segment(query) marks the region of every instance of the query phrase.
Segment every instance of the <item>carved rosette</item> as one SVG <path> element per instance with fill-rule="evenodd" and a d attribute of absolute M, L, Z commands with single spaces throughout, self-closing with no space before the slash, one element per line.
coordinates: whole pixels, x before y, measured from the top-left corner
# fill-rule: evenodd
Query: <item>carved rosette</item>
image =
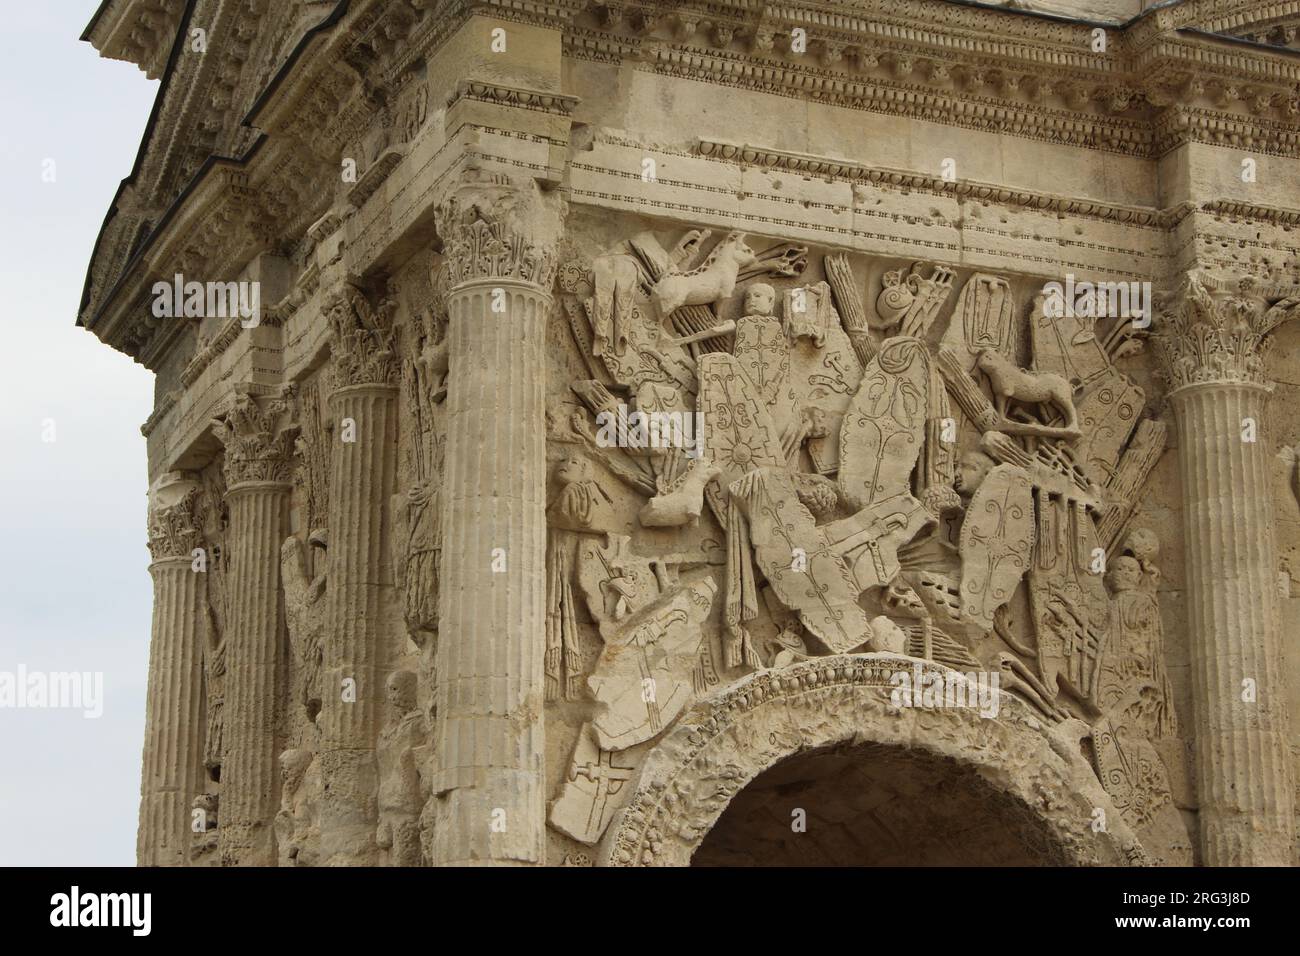
<path fill-rule="evenodd" d="M 396 354 L 394 320 L 396 303 L 385 296 L 377 306 L 373 306 L 359 290 L 350 287 L 328 298 L 325 308 L 333 333 L 331 352 L 334 383 L 337 388 L 358 385 L 397 385 L 400 365 Z"/>
<path fill-rule="evenodd" d="M 298 426 L 290 423 L 292 409 L 291 392 L 284 397 L 262 402 L 249 395 L 240 395 L 227 412 L 213 423 L 214 431 L 225 447 L 224 475 L 228 489 L 245 482 L 286 482 L 290 479 L 294 440 L 298 431 Z"/>
<path fill-rule="evenodd" d="M 1225 280 L 1193 272 L 1187 276 L 1180 290 L 1164 300 L 1153 340 L 1161 360 L 1161 373 L 1170 391 L 1201 384 L 1244 384 L 1270 387 L 1264 375 L 1264 357 L 1269 347 L 1268 333 L 1300 311 L 1299 299 L 1284 299 L 1271 305 L 1252 279 Z"/>
<path fill-rule="evenodd" d="M 194 549 L 201 547 L 202 533 L 198 510 L 199 488 L 190 489 L 176 504 L 168 506 L 156 506 L 150 509 L 148 524 L 148 547 L 154 562 L 175 558 L 189 559 Z"/>
<path fill-rule="evenodd" d="M 493 204 L 468 201 L 460 197 L 452 197 L 439 208 L 437 218 L 443 236 L 448 288 L 454 288 L 474 281 L 514 280 L 549 289 L 554 282 L 557 266 L 553 242 L 536 240 L 525 232 L 510 218 L 500 216 L 491 211 L 497 207 Z"/>

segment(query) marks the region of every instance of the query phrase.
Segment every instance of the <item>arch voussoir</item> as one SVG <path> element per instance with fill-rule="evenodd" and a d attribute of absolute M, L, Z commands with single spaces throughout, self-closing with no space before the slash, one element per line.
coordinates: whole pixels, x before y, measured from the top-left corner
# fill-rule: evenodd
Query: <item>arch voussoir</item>
<path fill-rule="evenodd" d="M 901 670 L 948 671 L 942 665 L 894 655 L 866 654 L 819 658 L 776 671 L 760 671 L 716 694 L 697 701 L 672 730 L 647 753 L 630 800 L 615 817 L 599 851 L 601 866 L 685 865 L 734 798 L 761 773 L 788 758 L 824 748 L 846 745 L 879 745 L 954 761 L 971 769 L 1027 824 L 1037 856 L 1043 863 L 1065 865 L 1130 865 L 1148 862 L 1136 835 L 1123 823 L 1078 745 L 1079 734 L 1069 725 L 1050 726 L 1016 698 L 1000 693 L 996 716 L 983 716 L 974 708 L 902 708 L 891 700 L 892 676 Z M 1105 828 L 1094 828 L 1097 807 L 1104 810 Z"/>

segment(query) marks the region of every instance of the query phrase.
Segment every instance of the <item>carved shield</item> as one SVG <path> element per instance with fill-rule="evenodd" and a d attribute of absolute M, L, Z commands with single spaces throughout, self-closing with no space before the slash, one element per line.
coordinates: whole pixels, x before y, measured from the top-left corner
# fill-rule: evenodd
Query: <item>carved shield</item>
<path fill-rule="evenodd" d="M 857 508 L 910 490 L 909 478 L 922 448 L 925 435 L 929 378 L 928 356 L 924 345 L 914 338 L 896 337 L 886 341 L 877 356 L 869 363 L 840 427 L 840 484 L 847 499 Z"/>
<path fill-rule="evenodd" d="M 693 691 L 692 679 L 704 637 L 703 624 L 709 613 L 718 585 L 709 577 L 680 588 L 621 621 L 610 637 L 587 682 L 599 709 L 592 722 L 601 750 L 623 750 L 655 737 L 670 724 L 687 704 Z"/>
<path fill-rule="evenodd" d="M 1071 315 L 1058 316 L 1046 314 L 1043 295 L 1035 299 L 1030 325 L 1034 368 L 1039 371 L 1051 372 L 1060 375 L 1068 381 L 1076 382 L 1086 386 L 1112 369 L 1109 358 L 1097 339 L 1094 318 Z"/>
<path fill-rule="evenodd" d="M 990 274 L 976 273 L 967 281 L 958 298 L 950 324 L 943 337 L 941 345 L 953 351 L 961 359 L 964 370 L 968 372 L 975 368 L 976 355 L 982 349 L 992 349 L 1012 358 L 1016 353 L 1016 335 L 1012 291 L 1007 280 Z"/>
<path fill-rule="evenodd" d="M 591 725 L 585 725 L 580 731 L 568 771 L 549 815 L 549 821 L 553 827 L 583 843 L 594 844 L 601 838 L 615 811 L 626 797 L 627 784 L 635 770 L 620 754 L 599 750 Z"/>
<path fill-rule="evenodd" d="M 832 551 L 809 511 L 798 499 L 790 475 L 783 470 L 765 469 L 733 484 L 729 491 L 739 499 L 747 518 L 755 560 L 783 605 L 798 613 L 806 629 L 833 653 L 846 653 L 870 639 L 871 633 L 866 615 L 856 602 L 857 592 L 845 563 Z"/>
<path fill-rule="evenodd" d="M 1160 864 L 1189 866 L 1192 862 L 1190 839 L 1181 815 L 1173 801 L 1166 767 L 1160 754 L 1146 737 L 1108 714 L 1094 726 L 1092 736 L 1102 784 L 1124 821 L 1136 831 L 1144 846 L 1167 848 L 1167 855 L 1155 861 Z"/>
<path fill-rule="evenodd" d="M 968 619 L 986 629 L 992 627 L 994 612 L 1008 601 L 1028 568 L 1034 540 L 1032 491 L 1028 475 L 1016 465 L 1002 464 L 992 469 L 978 487 L 971 501 L 961 528 L 959 547 L 962 563 L 961 593 L 963 612 Z"/>
<path fill-rule="evenodd" d="M 733 349 L 734 357 L 756 391 L 768 412 L 780 428 L 788 423 L 794 412 L 796 398 L 791 387 L 789 344 L 780 320 L 770 315 L 752 315 L 742 317 L 738 320 Z"/>
<path fill-rule="evenodd" d="M 1145 402 L 1144 392 L 1121 373 L 1112 369 L 1097 380 L 1076 403 L 1083 436 L 1076 451 L 1076 456 L 1090 479 L 1102 485 L 1107 484 L 1114 471 L 1122 451 L 1137 422 Z"/>
<path fill-rule="evenodd" d="M 806 445 L 814 470 L 820 474 L 836 473 L 839 464 L 840 430 L 843 418 L 861 381 L 863 370 L 831 301 L 829 290 L 822 282 L 811 290 L 817 294 L 816 306 L 826 313 L 822 343 L 818 345 L 815 339 L 801 336 L 793 338 L 790 348 L 790 368 L 793 385 L 800 407 L 819 409 L 823 415 L 827 434 L 823 437 L 811 437 Z M 787 316 L 792 307 L 787 293 Z"/>
<path fill-rule="evenodd" d="M 765 466 L 784 467 L 785 461 L 776 427 L 759 394 L 734 356 L 724 353 L 711 353 L 700 357 L 698 371 L 699 387 L 699 408 L 704 416 L 706 456 L 723 471 L 718 480 L 707 487 L 706 493 L 720 520 L 726 520 L 726 489 L 730 483 L 756 468 Z"/>

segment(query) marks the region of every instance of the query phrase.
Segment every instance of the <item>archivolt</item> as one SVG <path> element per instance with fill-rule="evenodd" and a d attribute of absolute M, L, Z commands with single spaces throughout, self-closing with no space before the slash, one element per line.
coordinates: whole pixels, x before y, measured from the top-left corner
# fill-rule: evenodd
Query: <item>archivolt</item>
<path fill-rule="evenodd" d="M 761 671 L 695 703 L 678 724 L 645 756 L 633 795 L 613 820 L 600 849 L 600 865 L 685 865 L 735 795 L 759 774 L 788 757 L 835 745 L 876 743 L 955 760 L 974 768 L 988 785 L 1017 804 L 1034 823 L 1043 862 L 1067 865 L 1134 865 L 1149 862 L 1135 835 L 1121 820 L 1079 747 L 1082 723 L 1050 727 L 1019 700 L 1003 692 L 997 717 L 984 717 L 973 708 L 906 708 L 891 704 L 891 676 L 900 670 L 912 672 L 918 661 L 899 656 L 870 654 L 819 658 L 776 671 Z M 942 665 L 923 662 L 925 673 L 948 672 Z M 1096 808 L 1104 810 L 1105 828 L 1095 829 Z"/>

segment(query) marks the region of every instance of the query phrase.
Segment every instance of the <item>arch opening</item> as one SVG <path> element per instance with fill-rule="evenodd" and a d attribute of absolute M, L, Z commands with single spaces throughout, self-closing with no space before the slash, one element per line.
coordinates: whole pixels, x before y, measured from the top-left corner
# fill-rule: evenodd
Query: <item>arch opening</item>
<path fill-rule="evenodd" d="M 1139 841 L 1114 807 L 1078 744 L 1087 727 L 1078 721 L 1048 726 L 1025 704 L 1003 692 L 997 714 L 986 717 L 970 707 L 903 707 L 890 695 L 899 670 L 947 670 L 940 665 L 892 655 L 870 654 L 821 658 L 754 674 L 695 703 L 646 755 L 630 799 L 616 813 L 599 851 L 602 865 L 774 865 L 778 864 L 1130 865 L 1149 861 Z M 796 807 L 806 811 L 807 832 L 794 834 L 791 814 Z M 806 836 L 816 826 L 820 839 L 789 840 Z M 1095 827 L 1098 810 L 1105 814 L 1106 826 Z"/>
<path fill-rule="evenodd" d="M 989 785 L 972 765 L 924 751 L 874 743 L 825 747 L 787 757 L 758 775 L 734 797 L 692 855 L 691 866 L 896 866 L 900 865 L 1013 866 L 1060 865 L 1067 862 L 1037 815 L 1019 800 Z"/>

